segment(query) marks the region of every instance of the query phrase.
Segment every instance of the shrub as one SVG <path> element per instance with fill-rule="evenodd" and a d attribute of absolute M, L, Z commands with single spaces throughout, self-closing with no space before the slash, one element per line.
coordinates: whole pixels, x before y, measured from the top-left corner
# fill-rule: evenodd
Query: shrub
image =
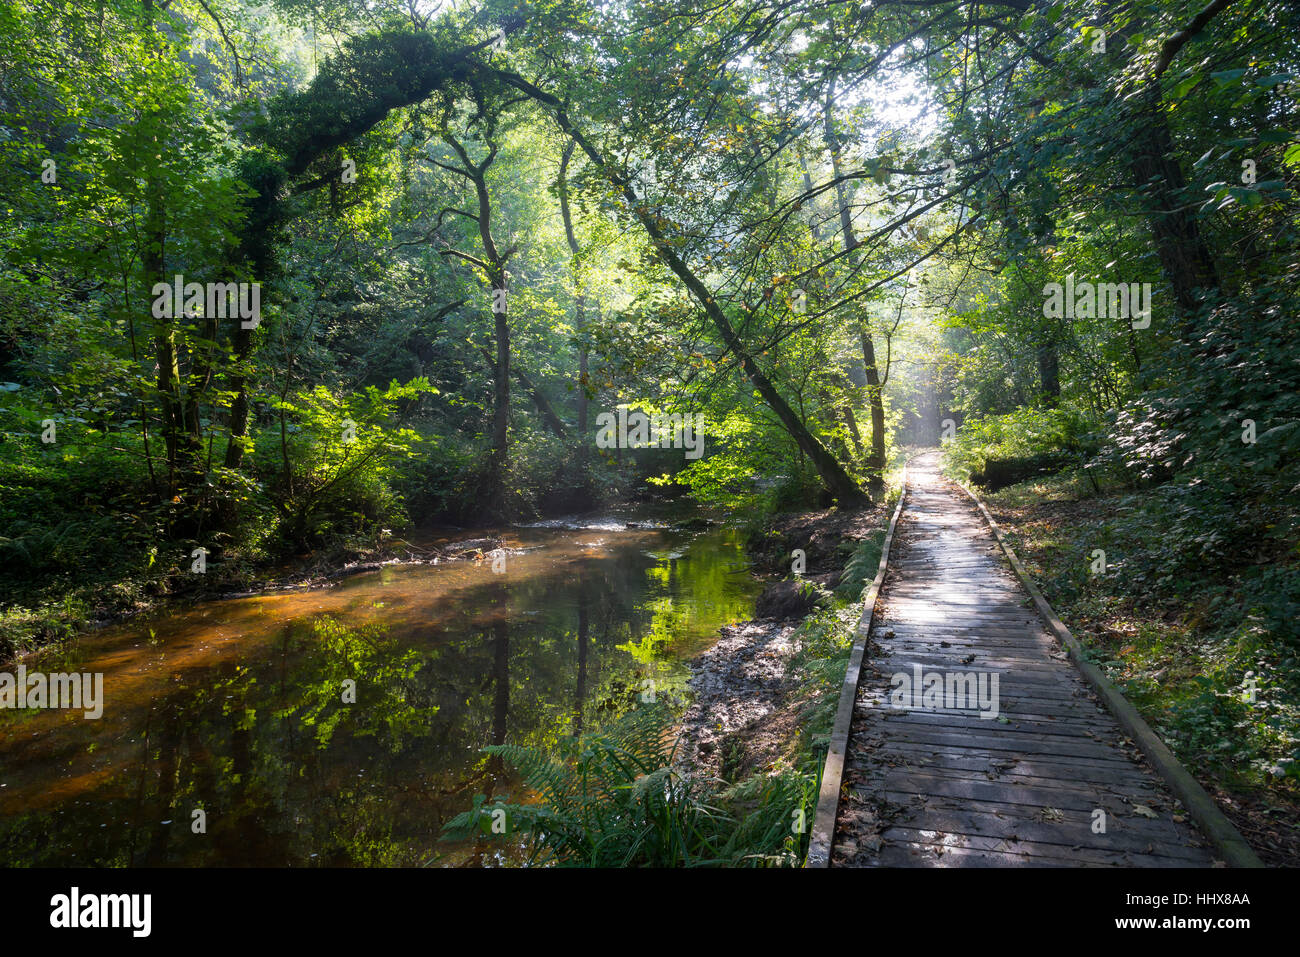
<path fill-rule="evenodd" d="M 1074 462 L 1083 465 L 1092 446 L 1091 423 L 1079 413 L 1066 408 L 1050 409 L 1023 408 L 1004 415 L 968 416 L 957 431 L 955 438 L 944 446 L 944 468 L 947 473 L 965 482 L 986 474 L 990 462 L 1013 460 L 1043 463 L 1043 467 L 1061 466 Z"/>

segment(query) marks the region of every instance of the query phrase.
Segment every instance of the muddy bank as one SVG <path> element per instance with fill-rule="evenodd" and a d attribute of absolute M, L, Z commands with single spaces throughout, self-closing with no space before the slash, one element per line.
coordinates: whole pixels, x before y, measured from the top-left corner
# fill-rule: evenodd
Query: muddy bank
<path fill-rule="evenodd" d="M 691 689 L 695 697 L 682 722 L 682 760 L 699 771 L 733 780 L 743 771 L 770 769 L 788 750 L 799 724 L 785 709 L 798 690 L 788 671 L 789 660 L 801 647 L 795 635 L 798 621 L 752 621 L 722 628 L 718 642 L 692 661 Z"/>
<path fill-rule="evenodd" d="M 842 510 L 837 508 L 780 514 L 770 518 L 752 533 L 748 547 L 759 569 L 775 576 L 784 577 L 791 575 L 798 550 L 804 554 L 802 577 L 827 587 L 835 587 L 848 559 L 861 541 L 882 526 L 882 508 L 872 507 Z"/>
<path fill-rule="evenodd" d="M 828 590 L 839 586 L 846 566 L 859 544 L 887 523 L 883 508 L 834 509 L 784 514 L 772 517 L 751 535 L 748 546 L 758 569 L 770 579 L 755 608 L 763 617 L 722 628 L 717 643 L 691 661 L 693 702 L 682 718 L 682 760 L 698 771 L 731 780 L 772 770 L 797 756 L 807 708 L 813 696 L 790 667 L 791 660 L 803 647 L 797 630 L 805 617 L 829 601 Z M 804 552 L 805 574 L 796 580 L 790 573 L 795 548 Z"/>

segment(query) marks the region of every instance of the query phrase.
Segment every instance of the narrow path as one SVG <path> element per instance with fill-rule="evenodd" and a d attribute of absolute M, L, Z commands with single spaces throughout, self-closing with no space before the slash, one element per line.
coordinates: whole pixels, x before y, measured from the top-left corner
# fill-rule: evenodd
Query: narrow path
<path fill-rule="evenodd" d="M 970 498 L 937 472 L 937 451 L 918 457 L 909 469 L 909 491 L 877 609 L 855 703 L 831 866 L 1210 866 L 1212 851 L 1043 625 Z M 924 686 L 940 678 L 950 695 L 923 697 Z M 960 696 L 972 687 L 984 695 Z"/>

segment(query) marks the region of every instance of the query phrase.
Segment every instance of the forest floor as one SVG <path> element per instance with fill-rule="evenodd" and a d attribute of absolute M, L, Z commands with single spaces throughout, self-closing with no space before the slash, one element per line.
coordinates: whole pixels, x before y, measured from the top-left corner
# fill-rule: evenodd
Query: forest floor
<path fill-rule="evenodd" d="M 1098 527 L 1129 521 L 1142 508 L 1139 496 L 1093 496 L 1064 481 L 1028 482 L 985 497 L 990 512 L 1009 535 L 1011 542 L 1057 613 L 1086 648 L 1095 649 L 1110 674 L 1148 722 L 1160 730 L 1167 743 L 1212 796 L 1268 866 L 1300 866 L 1300 791 L 1293 778 L 1277 779 L 1232 772 L 1229 767 L 1247 762 L 1215 761 L 1203 746 L 1187 741 L 1187 720 L 1177 717 L 1186 683 L 1207 671 L 1207 652 L 1216 642 L 1195 606 L 1189 604 L 1178 610 L 1152 605 L 1138 584 L 1125 585 L 1122 594 L 1102 597 L 1070 583 L 1081 545 L 1096 541 Z M 1167 733 L 1170 725 L 1179 725 L 1179 733 Z"/>

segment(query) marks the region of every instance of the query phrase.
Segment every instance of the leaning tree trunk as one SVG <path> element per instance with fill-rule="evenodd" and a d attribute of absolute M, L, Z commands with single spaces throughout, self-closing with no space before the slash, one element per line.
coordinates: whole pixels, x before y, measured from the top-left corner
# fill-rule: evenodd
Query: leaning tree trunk
<path fill-rule="evenodd" d="M 662 261 L 678 276 L 716 328 L 725 347 L 734 355 L 762 400 L 769 406 L 800 449 L 814 465 L 826 490 L 841 503 L 867 502 L 868 496 L 842 465 L 808 429 L 742 344 L 728 317 L 705 284 L 680 257 L 626 178 L 614 171 L 596 148 L 571 121 L 561 101 L 515 74 L 499 73 L 500 77 L 537 100 L 553 108 L 561 130 L 573 138 L 592 162 L 611 177 L 635 217 L 649 237 Z"/>
<path fill-rule="evenodd" d="M 885 439 L 885 420 L 882 396 L 882 385 L 875 354 L 874 343 L 864 323 L 859 326 L 859 332 L 864 362 L 872 426 L 871 435 L 871 453 L 867 464 L 872 473 L 872 482 L 882 482 L 886 458 Z"/>

